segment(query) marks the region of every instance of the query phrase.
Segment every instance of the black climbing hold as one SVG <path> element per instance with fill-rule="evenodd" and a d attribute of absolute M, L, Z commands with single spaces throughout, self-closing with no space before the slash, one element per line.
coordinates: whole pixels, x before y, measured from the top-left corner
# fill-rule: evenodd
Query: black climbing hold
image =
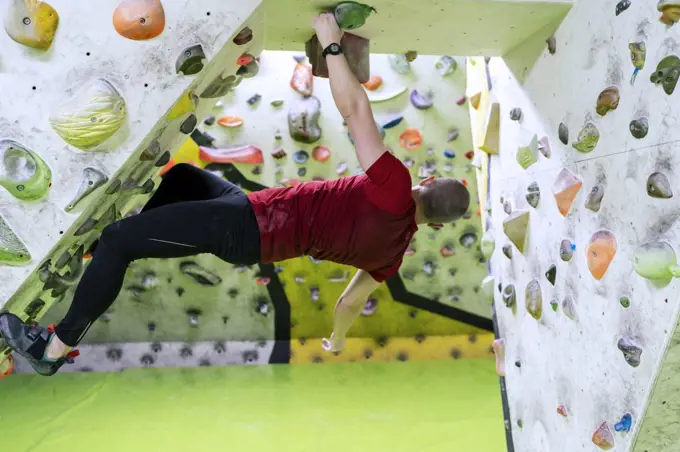
<path fill-rule="evenodd" d="M 668 199 L 673 197 L 672 189 L 670 183 L 668 179 L 664 174 L 659 172 L 656 172 L 651 174 L 648 178 L 647 185 L 647 194 L 651 197 L 662 199 Z"/>
<path fill-rule="evenodd" d="M 426 337 L 424 334 L 417 334 L 414 338 L 417 343 L 421 343 L 425 341 Z"/>
<path fill-rule="evenodd" d="M 234 44 L 239 45 L 244 45 L 251 41 L 253 37 L 253 33 L 251 29 L 248 27 L 246 27 L 240 31 L 233 39 Z"/>
<path fill-rule="evenodd" d="M 216 117 L 214 116 L 208 116 L 203 122 L 205 125 L 210 126 L 214 125 L 216 121 Z"/>
<path fill-rule="evenodd" d="M 382 348 L 386 346 L 389 340 L 387 336 L 380 336 L 375 339 L 375 340 L 378 347 Z"/>
<path fill-rule="evenodd" d="M 631 339 L 627 338 L 621 338 L 618 342 L 617 346 L 621 352 L 622 352 L 627 363 L 633 367 L 638 367 L 640 364 L 642 349 L 635 343 Z"/>
<path fill-rule="evenodd" d="M 299 167 L 297 171 L 297 175 L 300 177 L 304 177 L 306 175 L 307 171 L 306 167 Z"/>
<path fill-rule="evenodd" d="M 509 259 L 512 259 L 512 246 L 509 244 L 505 244 L 504 246 L 503 244 L 502 250 L 503 254 Z M 500 287 L 500 282 L 499 285 Z"/>
<path fill-rule="evenodd" d="M 158 352 L 162 351 L 162 344 L 158 342 L 153 342 L 150 347 L 152 352 L 155 353 L 160 353 Z"/>
<path fill-rule="evenodd" d="M 548 280 L 553 286 L 555 285 L 556 275 L 556 267 L 553 263 L 546 272 L 545 275 Z"/>
<path fill-rule="evenodd" d="M 230 75 L 224 79 L 221 75 L 218 75 L 202 93 L 200 96 L 202 98 L 217 98 L 225 96 L 236 83 L 236 76 Z"/>
<path fill-rule="evenodd" d="M 144 354 L 140 359 L 141 364 L 145 366 L 146 367 L 153 365 L 155 362 L 155 358 L 150 354 Z"/>
<path fill-rule="evenodd" d="M 24 312 L 30 319 L 35 319 L 45 306 L 45 302 L 39 298 L 34 300 L 25 308 Z"/>
<path fill-rule="evenodd" d="M 559 127 L 558 128 L 558 137 L 561 142 L 565 145 L 567 145 L 569 141 L 569 134 L 567 126 L 563 123 L 560 123 Z"/>
<path fill-rule="evenodd" d="M 191 134 L 196 127 L 198 121 L 196 116 L 192 113 L 181 125 L 180 128 L 180 132 L 187 135 Z"/>
<path fill-rule="evenodd" d="M 171 156 L 170 152 L 166 151 L 155 163 L 154 166 L 157 167 L 162 167 L 169 163 Z"/>
<path fill-rule="evenodd" d="M 215 148 L 214 144 L 215 138 L 206 132 L 204 132 L 199 129 L 194 129 L 190 136 L 195 143 L 200 146 L 211 148 Z"/>
<path fill-rule="evenodd" d="M 204 60 L 207 58 L 201 45 L 197 44 L 183 50 L 177 59 L 176 64 L 176 72 L 188 76 L 198 74 L 204 67 Z"/>
<path fill-rule="evenodd" d="M 153 332 L 156 330 L 156 324 L 153 322 L 149 322 L 147 325 L 147 327 L 148 331 Z"/>
<path fill-rule="evenodd" d="M 453 348 L 450 353 L 450 356 L 454 359 L 460 359 L 461 355 L 461 353 L 459 349 L 455 348 Z"/>
<path fill-rule="evenodd" d="M 641 117 L 630 122 L 629 128 L 632 136 L 637 139 L 645 138 L 648 133 L 648 127 L 649 129 L 648 120 L 646 117 Z"/>
<path fill-rule="evenodd" d="M 631 5 L 631 1 L 629 0 L 622 0 L 617 3 L 615 11 L 616 16 L 620 15 L 623 12 L 628 9 Z"/>
<path fill-rule="evenodd" d="M 180 349 L 179 353 L 181 358 L 186 359 L 194 355 L 191 347 L 187 345 L 185 345 Z"/>
<path fill-rule="evenodd" d="M 230 288 L 227 293 L 230 297 L 234 298 L 239 295 L 239 290 L 235 288 Z"/>
<path fill-rule="evenodd" d="M 515 366 L 518 368 L 521 368 L 521 364 L 520 360 L 516 360 L 515 362 Z"/>
<path fill-rule="evenodd" d="M 225 342 L 219 341 L 214 344 L 213 349 L 217 354 L 221 354 L 226 352 L 227 349 L 226 344 Z"/>
<path fill-rule="evenodd" d="M 510 114 L 510 119 L 514 121 L 518 121 L 521 119 L 522 115 L 522 111 L 521 109 L 516 107 L 516 108 L 511 109 Z"/>
<path fill-rule="evenodd" d="M 462 246 L 466 248 L 470 248 L 476 243 L 478 238 L 477 237 L 476 233 L 472 232 L 469 232 L 464 234 L 460 237 L 459 241 Z"/>
<path fill-rule="evenodd" d="M 118 348 L 109 348 L 106 353 L 107 358 L 110 360 L 115 362 L 120 360 L 122 357 L 123 353 L 122 349 Z"/>
<path fill-rule="evenodd" d="M 201 358 L 199 361 L 199 366 L 203 367 L 207 367 L 211 366 L 211 361 L 206 358 Z"/>
<path fill-rule="evenodd" d="M 105 191 L 106 196 L 107 195 L 111 195 L 116 193 L 120 188 L 122 184 L 122 182 L 118 178 L 111 181 L 111 182 Z"/>
<path fill-rule="evenodd" d="M 257 361 L 259 357 L 258 351 L 256 350 L 248 350 L 242 352 L 242 359 L 244 363 L 252 363 Z"/>
<path fill-rule="evenodd" d="M 248 99 L 247 100 L 248 105 L 252 106 L 256 104 L 262 97 L 261 95 L 256 93 Z"/>
<path fill-rule="evenodd" d="M 397 356 L 397 360 L 403 362 L 404 362 L 408 360 L 408 356 L 407 353 L 403 352 L 400 352 Z"/>
<path fill-rule="evenodd" d="M 256 305 L 256 312 L 264 316 L 267 316 L 269 312 L 270 308 L 268 301 L 263 300 L 259 300 Z"/>

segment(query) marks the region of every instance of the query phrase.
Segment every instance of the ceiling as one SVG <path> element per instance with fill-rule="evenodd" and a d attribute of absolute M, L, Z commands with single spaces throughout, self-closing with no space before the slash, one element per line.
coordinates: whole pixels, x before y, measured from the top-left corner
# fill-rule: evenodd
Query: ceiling
<path fill-rule="evenodd" d="M 379 12 L 370 16 L 365 26 L 355 32 L 359 35 L 371 39 L 371 53 L 400 53 L 416 49 L 420 54 L 443 55 L 466 55 L 502 56 L 549 24 L 559 24 L 573 6 L 573 1 L 543 0 L 430 0 L 426 2 L 415 2 L 403 0 L 374 0 L 369 3 Z M 320 12 L 332 9 L 333 3 L 316 0 L 264 0 L 266 15 L 266 35 L 265 48 L 269 50 L 304 50 L 304 44 L 313 34 L 311 26 L 313 17 Z M 535 36 L 536 39 L 545 40 L 548 36 Z"/>

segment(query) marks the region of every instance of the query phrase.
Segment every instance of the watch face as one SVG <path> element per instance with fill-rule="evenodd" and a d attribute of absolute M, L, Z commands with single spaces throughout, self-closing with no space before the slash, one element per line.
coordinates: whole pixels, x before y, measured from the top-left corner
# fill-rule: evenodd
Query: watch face
<path fill-rule="evenodd" d="M 337 44 L 331 44 L 329 51 L 334 54 L 339 53 L 340 49 L 340 46 Z"/>

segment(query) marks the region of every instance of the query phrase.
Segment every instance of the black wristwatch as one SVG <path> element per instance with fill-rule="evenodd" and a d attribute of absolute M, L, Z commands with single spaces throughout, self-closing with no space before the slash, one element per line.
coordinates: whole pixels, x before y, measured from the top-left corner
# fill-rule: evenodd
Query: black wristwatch
<path fill-rule="evenodd" d="M 340 45 L 336 43 L 332 43 L 325 48 L 322 53 L 322 55 L 325 59 L 329 54 L 332 55 L 338 55 L 343 53 L 343 49 Z"/>

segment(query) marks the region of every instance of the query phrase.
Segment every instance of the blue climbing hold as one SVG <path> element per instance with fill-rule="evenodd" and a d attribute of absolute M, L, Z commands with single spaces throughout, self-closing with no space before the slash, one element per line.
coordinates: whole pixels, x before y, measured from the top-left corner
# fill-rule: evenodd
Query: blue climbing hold
<path fill-rule="evenodd" d="M 390 129 L 397 126 L 398 125 L 403 121 L 403 117 L 402 116 L 398 116 L 392 119 L 391 119 L 382 126 L 383 129 Z"/>
<path fill-rule="evenodd" d="M 308 159 L 309 158 L 309 154 L 304 150 L 297 150 L 293 155 L 294 162 L 300 164 L 305 163 Z"/>
<path fill-rule="evenodd" d="M 444 151 L 444 156 L 447 158 L 451 159 L 455 158 L 455 152 L 451 150 L 448 149 Z"/>
<path fill-rule="evenodd" d="M 572 251 L 576 249 L 576 245 L 572 243 L 571 245 L 570 243 L 570 247 Z"/>
<path fill-rule="evenodd" d="M 621 419 L 618 423 L 615 424 L 615 431 L 620 432 L 628 432 L 631 430 L 632 424 L 632 416 L 630 413 L 626 413 Z"/>

